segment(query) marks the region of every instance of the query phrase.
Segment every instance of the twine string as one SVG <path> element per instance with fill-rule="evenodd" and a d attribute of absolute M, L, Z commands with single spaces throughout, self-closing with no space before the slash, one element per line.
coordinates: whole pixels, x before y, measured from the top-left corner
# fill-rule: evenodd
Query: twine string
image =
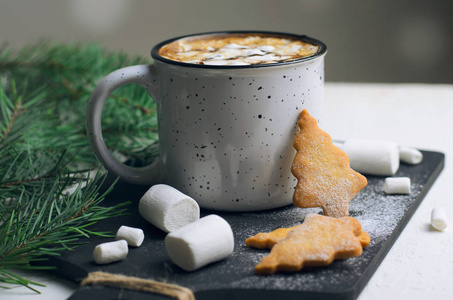
<path fill-rule="evenodd" d="M 136 277 L 107 273 L 98 271 L 89 273 L 87 277 L 81 282 L 81 286 L 90 285 L 99 285 L 104 286 L 117 287 L 136 291 L 149 292 L 167 296 L 181 300 L 196 300 L 193 292 L 189 289 L 179 285 L 155 281 L 150 279 L 144 279 Z"/>

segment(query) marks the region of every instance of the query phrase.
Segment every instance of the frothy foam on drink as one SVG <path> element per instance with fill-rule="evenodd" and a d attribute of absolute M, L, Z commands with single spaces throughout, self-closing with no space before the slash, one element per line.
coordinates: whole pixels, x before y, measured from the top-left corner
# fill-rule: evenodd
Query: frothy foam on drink
<path fill-rule="evenodd" d="M 319 49 L 317 45 L 311 44 L 291 36 L 263 34 L 255 34 L 230 34 L 201 36 L 177 40 L 162 47 L 159 51 L 159 55 L 165 58 L 176 61 L 194 64 L 228 66 L 267 64 L 291 61 L 310 56 L 316 54 Z"/>

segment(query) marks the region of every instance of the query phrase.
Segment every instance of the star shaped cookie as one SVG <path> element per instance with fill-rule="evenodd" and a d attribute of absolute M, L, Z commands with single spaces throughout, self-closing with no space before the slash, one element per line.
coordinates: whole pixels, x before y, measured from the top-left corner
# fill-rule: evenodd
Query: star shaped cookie
<path fill-rule="evenodd" d="M 367 181 L 365 177 L 350 168 L 348 156 L 333 144 L 330 135 L 325 132 L 318 127 L 316 119 L 311 116 L 306 110 L 302 110 L 298 124 L 300 129 L 294 141 L 294 146 L 297 152 L 292 164 L 291 171 L 298 181 L 293 197 L 293 202 L 295 206 L 303 208 L 318 207 L 322 207 L 325 216 L 338 217 L 349 216 L 349 203 L 357 194 L 362 189 L 367 185 Z"/>
<path fill-rule="evenodd" d="M 269 255 L 265 256 L 255 268 L 255 274 L 272 274 L 278 272 L 292 272 L 301 270 L 303 267 L 326 266 L 330 264 L 335 260 L 358 256 L 362 253 L 363 249 L 361 241 L 358 237 L 363 232 L 359 221 L 351 217 L 334 218 L 315 214 L 309 214 L 305 219 L 304 223 L 292 229 L 287 233 L 286 237 L 274 245 Z"/>

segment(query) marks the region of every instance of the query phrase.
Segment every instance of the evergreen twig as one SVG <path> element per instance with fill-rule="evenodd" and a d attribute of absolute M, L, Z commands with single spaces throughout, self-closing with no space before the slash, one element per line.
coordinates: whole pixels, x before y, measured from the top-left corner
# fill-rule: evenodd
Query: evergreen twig
<path fill-rule="evenodd" d="M 107 53 L 97 44 L 55 44 L 43 42 L 16 51 L 6 47 L 0 48 L 0 288 L 6 285 L 21 285 L 38 292 L 32 285 L 42 286 L 14 274 L 13 269 L 45 269 L 49 267 L 32 265 L 33 262 L 42 260 L 44 255 L 58 255 L 62 251 L 75 248 L 80 242 L 80 238 L 94 235 L 107 236 L 112 233 L 96 231 L 95 225 L 97 221 L 123 214 L 127 203 L 111 207 L 100 204 L 113 188 L 113 184 L 102 195 L 99 191 L 105 177 L 102 173 L 91 174 L 87 171 L 99 168 L 90 148 L 85 133 L 85 110 L 89 97 L 97 82 L 109 72 L 128 65 L 146 63 L 145 59 L 129 57 L 121 53 Z M 111 151 L 132 162 L 149 163 L 157 156 L 157 122 L 154 102 L 141 87 L 128 84 L 115 92 L 104 107 L 103 120 L 104 139 Z"/>

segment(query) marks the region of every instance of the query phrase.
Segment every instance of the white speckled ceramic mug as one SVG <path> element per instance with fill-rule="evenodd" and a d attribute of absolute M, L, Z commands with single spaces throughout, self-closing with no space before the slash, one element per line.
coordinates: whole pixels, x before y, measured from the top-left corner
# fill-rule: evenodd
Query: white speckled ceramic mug
<path fill-rule="evenodd" d="M 303 108 L 319 120 L 321 119 L 324 81 L 324 57 L 327 50 L 322 42 L 308 37 L 283 34 L 318 46 L 319 50 L 314 55 L 288 62 L 242 66 L 220 66 L 192 64 L 169 60 L 159 55 L 160 48 L 176 39 L 166 41 L 155 46 L 151 53 L 154 60 L 152 64 L 127 67 L 113 72 L 104 78 L 95 89 L 87 108 L 87 133 L 96 156 L 108 170 L 130 182 L 140 184 L 166 183 L 195 199 L 202 208 L 233 211 L 253 211 L 281 207 L 292 203 L 292 197 L 296 182 L 290 171 L 295 152 L 293 142 L 297 129 L 297 120 Z M 135 83 L 144 87 L 157 103 L 160 156 L 153 164 L 140 168 L 129 167 L 117 161 L 108 150 L 102 138 L 101 119 L 103 106 L 107 98 L 117 87 L 129 83 Z"/>

